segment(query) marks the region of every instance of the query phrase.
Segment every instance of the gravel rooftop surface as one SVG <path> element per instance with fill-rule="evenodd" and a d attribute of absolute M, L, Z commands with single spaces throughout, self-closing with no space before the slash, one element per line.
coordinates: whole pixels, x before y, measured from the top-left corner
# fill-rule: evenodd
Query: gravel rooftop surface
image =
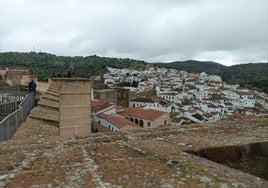
<path fill-rule="evenodd" d="M 0 187 L 109 187 L 166 187 L 222 187 L 268 187 L 268 181 L 266 180 L 195 155 L 191 154 L 202 149 L 244 145 L 252 143 L 268 143 L 268 118 L 244 122 L 238 121 L 223 121 L 215 124 L 197 125 L 191 125 L 176 127 L 164 127 L 155 129 L 110 133 L 95 133 L 86 138 L 63 138 L 58 136 L 58 128 L 33 120 L 22 125 L 12 140 L 0 142 Z M 216 155 L 225 154 L 224 149 Z"/>

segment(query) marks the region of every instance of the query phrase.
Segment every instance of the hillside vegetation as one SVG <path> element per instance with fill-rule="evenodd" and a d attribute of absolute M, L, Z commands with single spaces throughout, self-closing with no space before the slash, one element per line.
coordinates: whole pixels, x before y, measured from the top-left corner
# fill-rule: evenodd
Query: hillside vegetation
<path fill-rule="evenodd" d="M 53 73 L 59 73 L 63 75 L 66 74 L 67 69 L 70 67 L 70 64 L 73 64 L 76 70 L 77 76 L 82 77 L 89 78 L 90 76 L 97 75 L 101 72 L 105 72 L 107 67 L 122 68 L 144 69 L 146 67 L 147 63 L 143 61 L 139 61 L 130 59 L 114 58 L 99 57 L 95 55 L 91 56 L 84 57 L 80 56 L 71 57 L 65 56 L 57 56 L 52 54 L 44 53 L 37 53 L 33 52 L 27 53 L 8 52 L 6 53 L 0 53 L 0 68 L 11 67 L 20 67 L 29 68 L 30 74 L 37 75 L 40 81 L 44 81 L 48 79 Z"/>
<path fill-rule="evenodd" d="M 186 61 L 179 61 L 168 63 L 155 63 L 157 66 L 162 67 L 166 67 L 179 70 L 184 70 L 188 72 L 195 72 L 193 73 L 205 72 L 208 74 L 217 74 L 221 72 L 226 66 L 220 64 L 215 62 L 205 61 L 188 60 Z"/>
<path fill-rule="evenodd" d="M 268 93 L 268 63 L 248 63 L 250 64 L 245 64 L 230 66 L 232 67 L 227 67 L 220 72 L 219 74 L 225 82 L 233 84 L 237 83 L 241 86 L 264 91 L 264 92 Z"/>
<path fill-rule="evenodd" d="M 96 56 L 96 55 L 84 57 L 80 56 L 71 57 L 65 56 L 58 56 L 46 53 L 37 53 L 33 52 L 27 53 L 8 52 L 4 53 L 0 53 L 0 68 L 11 67 L 22 67 L 29 68 L 31 74 L 37 75 L 40 81 L 46 81 L 52 74 L 58 72 L 62 74 L 66 74 L 66 70 L 69 68 L 70 64 L 73 64 L 76 70 L 77 76 L 86 78 L 106 71 L 107 67 L 121 68 L 144 69 L 149 66 L 156 66 L 176 69 L 179 70 L 184 70 L 188 72 L 200 73 L 205 72 L 209 74 L 215 74 L 221 76 L 224 81 L 230 84 L 239 84 L 243 87 L 248 87 L 252 89 L 257 89 L 268 93 L 268 63 L 254 63 L 236 65 L 228 67 L 215 62 L 207 61 L 197 61 L 193 60 L 183 61 L 178 61 L 170 63 L 159 63 L 149 64 L 145 62 L 131 59 L 100 57 Z"/>

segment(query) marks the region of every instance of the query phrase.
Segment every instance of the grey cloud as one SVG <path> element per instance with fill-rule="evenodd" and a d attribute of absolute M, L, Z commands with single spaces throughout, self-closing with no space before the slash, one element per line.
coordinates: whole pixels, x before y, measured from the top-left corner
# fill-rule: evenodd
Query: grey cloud
<path fill-rule="evenodd" d="M 119 0 L 101 0 L 97 1 L 89 0 L 27 0 L 23 1 L 15 0 L 0 0 L 0 51 L 31 51 L 33 46 L 42 50 L 59 55 L 88 55 L 95 54 L 103 56 L 129 57 L 153 62 L 158 61 L 172 61 L 198 58 L 204 60 L 218 61 L 227 64 L 233 64 L 251 61 L 255 62 L 262 61 L 268 61 L 268 40 L 267 36 L 268 30 L 268 15 L 267 11 L 268 1 L 264 0 L 223 0 L 219 1 L 207 0 L 168 0 L 164 1 L 160 0 L 131 0 L 127 1 Z"/>

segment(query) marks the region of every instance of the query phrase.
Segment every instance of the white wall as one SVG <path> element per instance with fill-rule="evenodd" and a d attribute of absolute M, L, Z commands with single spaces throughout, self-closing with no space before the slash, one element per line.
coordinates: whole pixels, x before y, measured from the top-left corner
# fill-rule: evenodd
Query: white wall
<path fill-rule="evenodd" d="M 119 131 L 119 129 L 115 126 L 106 120 L 106 119 L 98 117 L 99 116 L 96 116 L 95 112 L 93 115 L 94 122 L 95 121 L 107 128 L 111 130 L 112 131 Z"/>

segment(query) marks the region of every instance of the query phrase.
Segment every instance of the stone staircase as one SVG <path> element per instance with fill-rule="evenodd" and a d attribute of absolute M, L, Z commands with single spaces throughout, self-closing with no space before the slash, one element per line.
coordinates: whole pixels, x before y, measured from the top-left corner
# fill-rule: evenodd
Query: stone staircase
<path fill-rule="evenodd" d="M 59 91 L 58 87 L 56 83 L 52 81 L 49 87 L 46 92 L 41 95 L 40 99 L 37 104 L 36 107 L 31 110 L 26 120 L 20 127 L 16 133 L 13 137 L 13 140 L 24 139 L 34 138 L 39 137 L 54 136 L 59 135 Z"/>

